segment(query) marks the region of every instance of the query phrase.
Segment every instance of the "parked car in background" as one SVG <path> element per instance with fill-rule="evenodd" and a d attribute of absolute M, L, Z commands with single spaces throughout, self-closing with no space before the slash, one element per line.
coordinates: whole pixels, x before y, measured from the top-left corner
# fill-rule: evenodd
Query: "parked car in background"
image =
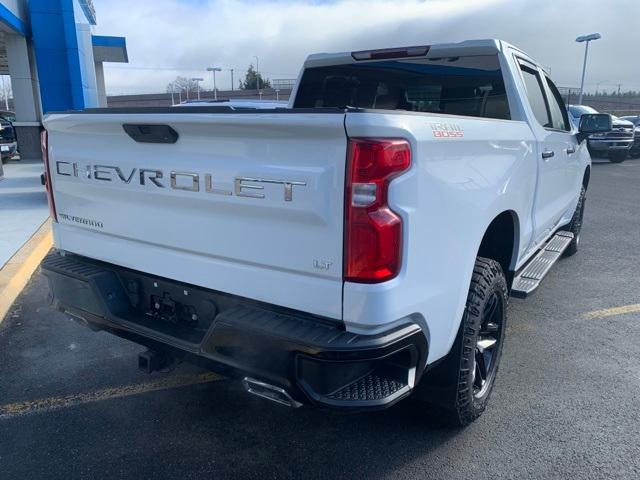
<path fill-rule="evenodd" d="M 629 121 L 634 124 L 634 141 L 633 145 L 630 150 L 629 157 L 636 158 L 640 157 L 640 115 L 633 115 L 631 116 L 627 116 L 619 117 L 623 120 Z"/>
<path fill-rule="evenodd" d="M 611 162 L 618 163 L 624 161 L 629 154 L 630 150 L 634 143 L 634 124 L 626 120 L 623 120 L 613 116 L 613 129 L 609 132 L 590 135 L 588 139 L 588 147 L 592 156 L 607 156 Z M 577 128 L 579 124 L 580 118 L 583 114 L 594 114 L 599 112 L 595 109 L 585 105 L 568 105 L 567 108 L 573 126 Z"/>
<path fill-rule="evenodd" d="M 16 117 L 14 112 L 6 110 L 0 110 L 0 119 L 6 120 L 12 123 L 16 121 Z"/>
<path fill-rule="evenodd" d="M 17 142 L 14 128 L 11 122 L 3 119 L 0 122 L 0 155 L 2 162 L 14 156 L 17 151 Z"/>

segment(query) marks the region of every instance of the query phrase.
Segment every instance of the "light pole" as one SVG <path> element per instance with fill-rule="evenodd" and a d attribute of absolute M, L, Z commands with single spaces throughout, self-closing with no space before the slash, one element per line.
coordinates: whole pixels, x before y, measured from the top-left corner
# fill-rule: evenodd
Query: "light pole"
<path fill-rule="evenodd" d="M 204 79 L 199 77 L 195 77 L 191 79 L 192 81 L 196 82 L 197 86 L 197 97 L 199 101 L 200 99 L 200 82 Z"/>
<path fill-rule="evenodd" d="M 175 103 L 174 97 L 175 85 L 176 84 L 172 83 L 170 84 L 171 90 L 171 104 L 174 105 Z"/>
<path fill-rule="evenodd" d="M 576 37 L 576 42 L 580 43 L 585 42 L 585 50 L 582 75 L 580 91 L 579 97 L 578 104 L 582 104 L 584 87 L 584 84 L 586 69 L 588 53 L 589 42 L 594 40 L 601 39 L 601 34 L 597 33 Z"/>
<path fill-rule="evenodd" d="M 260 92 L 260 85 L 259 66 L 259 57 L 257 56 L 252 57 L 256 59 L 256 81 L 258 93 Z"/>
<path fill-rule="evenodd" d="M 213 76 L 213 82 L 214 96 L 214 100 L 217 100 L 217 96 L 216 79 L 216 73 L 217 71 L 221 71 L 222 69 L 218 67 L 209 67 L 205 70 L 212 72 Z"/>

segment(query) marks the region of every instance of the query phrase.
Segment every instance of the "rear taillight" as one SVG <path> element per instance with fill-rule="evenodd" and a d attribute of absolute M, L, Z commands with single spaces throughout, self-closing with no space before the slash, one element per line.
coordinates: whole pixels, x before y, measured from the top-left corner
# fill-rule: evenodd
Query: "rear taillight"
<path fill-rule="evenodd" d="M 398 274 L 401 265 L 402 243 L 402 219 L 388 206 L 388 188 L 391 180 L 410 167 L 411 161 L 410 144 L 404 139 L 383 139 L 353 138 L 349 140 L 348 152 L 345 209 L 345 244 L 344 275 L 346 281 L 365 283 L 376 283 L 391 279 Z"/>
<path fill-rule="evenodd" d="M 53 194 L 52 187 L 50 167 L 49 163 L 48 146 L 48 134 L 46 130 L 41 131 L 41 149 L 42 153 L 43 161 L 45 165 L 45 184 L 50 214 L 52 219 L 57 222 L 57 216 Z"/>

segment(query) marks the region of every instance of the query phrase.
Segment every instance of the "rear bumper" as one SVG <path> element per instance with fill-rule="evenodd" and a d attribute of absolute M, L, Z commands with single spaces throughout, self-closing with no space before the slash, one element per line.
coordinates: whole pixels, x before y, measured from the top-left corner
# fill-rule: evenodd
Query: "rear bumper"
<path fill-rule="evenodd" d="M 425 336 L 418 325 L 410 323 L 376 335 L 360 335 L 347 332 L 340 323 L 210 290 L 203 289 L 78 256 L 54 252 L 46 257 L 42 264 L 43 273 L 47 276 L 55 300 L 60 309 L 96 328 L 106 330 L 154 349 L 200 363 L 230 367 L 233 371 L 281 388 L 298 402 L 339 409 L 378 409 L 387 407 L 410 394 L 422 375 L 428 349 Z"/>

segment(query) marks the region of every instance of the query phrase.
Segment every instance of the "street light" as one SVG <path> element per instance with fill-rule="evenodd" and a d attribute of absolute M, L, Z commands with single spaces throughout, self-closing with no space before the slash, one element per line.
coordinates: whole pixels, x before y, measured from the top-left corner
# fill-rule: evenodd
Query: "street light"
<path fill-rule="evenodd" d="M 258 56 L 254 56 L 252 57 L 256 59 L 256 76 L 257 88 L 259 95 L 260 93 L 260 85 L 259 66 L 259 58 Z"/>
<path fill-rule="evenodd" d="M 195 82 L 196 82 L 197 86 L 197 97 L 199 101 L 200 99 L 200 83 L 198 83 L 204 80 L 204 79 L 199 77 L 195 77 L 190 79 Z"/>
<path fill-rule="evenodd" d="M 218 100 L 217 99 L 216 76 L 215 75 L 217 71 L 222 71 L 222 69 L 218 67 L 209 67 L 205 70 L 212 72 L 213 76 L 214 99 L 214 100 Z"/>
<path fill-rule="evenodd" d="M 594 33 L 588 35 L 580 36 L 576 38 L 576 42 L 580 43 L 585 42 L 585 51 L 584 58 L 582 75 L 580 91 L 579 97 L 578 104 L 582 104 L 583 96 L 584 83 L 586 70 L 589 42 L 595 40 L 600 39 L 601 35 L 598 33 Z"/>

